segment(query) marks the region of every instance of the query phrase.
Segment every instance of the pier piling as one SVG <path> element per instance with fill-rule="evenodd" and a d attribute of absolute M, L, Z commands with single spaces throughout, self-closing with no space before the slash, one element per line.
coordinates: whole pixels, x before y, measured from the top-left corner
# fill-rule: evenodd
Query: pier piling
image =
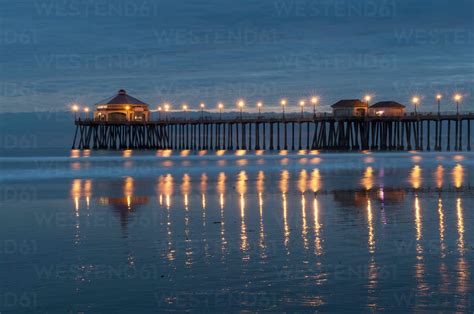
<path fill-rule="evenodd" d="M 350 151 L 357 150 L 391 151 L 402 150 L 431 150 L 442 151 L 444 142 L 446 150 L 450 152 L 452 139 L 455 151 L 471 150 L 471 124 L 474 119 L 474 114 L 456 115 L 433 115 L 419 113 L 415 116 L 411 115 L 396 117 L 337 117 L 330 115 L 306 117 L 293 117 L 289 115 L 282 118 L 266 118 L 260 115 L 256 118 L 224 119 L 171 119 L 142 122 L 110 122 L 91 120 L 76 120 L 72 149 L 136 149 L 215 150 L 228 149 L 259 150 L 263 149 L 320 150 Z M 454 134 L 452 134 L 451 120 L 454 122 Z M 434 146 L 431 138 L 434 132 Z"/>

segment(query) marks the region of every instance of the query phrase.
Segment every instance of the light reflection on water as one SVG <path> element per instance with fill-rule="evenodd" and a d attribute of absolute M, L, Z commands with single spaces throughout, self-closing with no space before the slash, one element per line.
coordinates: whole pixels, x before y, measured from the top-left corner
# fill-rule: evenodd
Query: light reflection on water
<path fill-rule="evenodd" d="M 467 168 L 459 157 L 453 164 L 423 165 L 423 159 L 416 158 L 408 167 L 392 171 L 373 164 L 375 157 L 370 154 L 362 168 L 330 171 L 324 168 L 324 156 L 322 163 L 310 163 L 303 169 L 288 167 L 278 171 L 261 168 L 247 168 L 189 171 L 176 172 L 166 167 L 159 176 L 139 177 L 128 175 L 113 179 L 101 178 L 73 178 L 62 196 L 72 218 L 71 227 L 53 226 L 54 232 L 71 241 L 60 248 L 64 256 L 70 256 L 86 264 L 103 259 L 115 266 L 123 262 L 136 269 L 150 264 L 158 269 L 157 277 L 113 278 L 92 277 L 89 281 L 74 280 L 74 289 L 67 290 L 69 282 L 63 282 L 64 291 L 88 291 L 92 283 L 104 291 L 132 287 L 130 297 L 156 308 L 184 310 L 186 305 L 203 311 L 218 303 L 214 298 L 210 300 L 208 295 L 225 294 L 232 296 L 221 307 L 229 309 L 239 305 L 248 310 L 266 309 L 272 311 L 291 309 L 298 311 L 336 311 L 350 308 L 354 311 L 403 310 L 407 311 L 452 310 L 468 311 L 472 305 L 472 248 L 473 194 Z M 81 299 L 83 294 L 71 292 L 72 296 L 94 308 L 101 300 L 99 294 L 94 301 Z M 186 291 L 197 291 L 200 297 L 192 302 L 184 297 Z M 167 302 L 156 301 L 153 294 L 159 292 Z M 242 294 L 253 296 L 253 302 L 243 298 Z M 94 220 L 97 215 L 105 215 L 99 220 Z M 134 291 L 147 292 L 140 296 Z M 125 300 L 121 307 L 127 308 Z"/>
<path fill-rule="evenodd" d="M 334 219 L 325 219 L 326 228 L 335 228 L 335 211 L 353 208 L 365 208 L 366 254 L 344 245 L 345 253 L 355 254 L 354 259 L 366 258 L 366 271 L 359 274 L 355 280 L 366 280 L 366 308 L 373 310 L 388 306 L 377 299 L 387 285 L 386 270 L 390 265 L 397 268 L 398 276 L 406 275 L 403 280 L 397 277 L 388 279 L 405 281 L 404 285 L 410 285 L 412 272 L 414 297 L 408 308 L 419 310 L 430 308 L 432 292 L 451 293 L 450 287 L 454 286 L 461 299 L 458 303 L 468 308 L 472 286 L 467 255 L 472 256 L 472 251 L 466 249 L 465 226 L 462 199 L 462 190 L 466 169 L 459 163 L 450 170 L 452 186 L 458 190 L 455 202 L 455 219 L 457 256 L 449 251 L 451 235 L 447 236 L 447 224 L 453 224 L 453 217 L 446 217 L 443 196 L 445 186 L 443 166 L 437 166 L 433 171 L 433 185 L 437 190 L 436 202 L 429 202 L 431 190 L 424 188 L 423 167 L 417 164 L 411 168 L 407 176 L 413 190 L 383 186 L 383 173 L 369 165 L 363 172 L 359 181 L 361 189 L 339 191 L 335 190 L 321 192 L 323 179 L 328 180 L 318 169 L 298 171 L 294 176 L 287 170 L 280 171 L 277 184 L 278 192 L 273 187 L 275 180 L 268 181 L 265 171 L 261 170 L 252 177 L 244 170 L 239 171 L 233 180 L 229 180 L 228 175 L 221 171 L 214 179 L 204 172 L 200 176 L 185 174 L 178 180 L 171 174 L 159 176 L 157 183 L 157 204 L 165 213 L 166 254 L 164 258 L 173 263 L 173 270 L 184 266 L 191 271 L 205 261 L 212 264 L 216 257 L 222 265 L 238 265 L 233 244 L 236 238 L 232 211 L 239 209 L 239 249 L 242 263 L 249 264 L 255 259 L 256 265 L 263 265 L 273 260 L 273 264 L 291 272 L 293 276 L 301 271 L 292 264 L 278 264 L 285 261 L 279 254 L 300 256 L 304 263 L 313 263 L 306 275 L 290 279 L 298 286 L 298 281 L 306 282 L 307 278 L 315 278 L 314 285 L 330 285 L 331 275 L 335 276 L 333 268 L 324 269 L 324 262 L 333 263 L 338 246 L 333 237 L 341 239 L 333 232 L 324 233 L 321 212 Z M 402 267 L 410 265 L 410 250 L 401 253 L 404 259 L 402 264 L 386 264 L 391 253 L 389 231 L 381 229 L 384 224 L 392 225 L 395 217 L 408 217 L 405 211 L 412 209 L 413 213 L 414 239 L 410 240 L 408 231 L 400 235 L 406 243 L 414 242 L 414 260 L 411 271 Z M 88 209 L 92 190 L 92 181 L 73 180 L 70 193 L 76 213 L 80 216 L 80 200 L 86 199 Z M 123 203 L 130 213 L 134 211 L 135 204 L 136 182 L 131 176 L 123 179 Z M 302 297 L 300 305 L 324 306 L 330 303 L 330 294 L 321 293 L 311 303 Z M 436 209 L 437 223 L 433 225 L 424 222 L 424 207 Z M 427 236 L 433 227 L 437 229 L 438 254 L 432 255 L 433 247 Z M 178 184 L 183 206 L 181 214 L 180 207 L 174 199 L 174 186 Z M 182 249 L 180 241 L 179 217 L 183 217 L 183 229 L 184 243 Z M 216 219 L 214 223 L 220 226 L 216 236 L 212 234 L 209 223 Z M 196 194 L 197 190 L 199 194 L 200 219 L 196 220 Z M 118 202 L 109 197 L 107 202 L 101 201 L 100 205 L 110 205 Z M 213 237 L 219 240 L 219 254 L 214 249 Z M 432 267 L 437 267 L 438 279 L 431 278 Z M 438 267 L 426 259 L 426 254 L 438 261 Z M 249 277 L 248 281 L 253 276 L 250 268 L 241 274 Z M 284 251 L 279 250 L 278 239 L 281 235 Z M 330 241 L 332 247 L 325 252 L 324 243 Z M 352 275 L 345 274 L 342 278 L 353 280 Z M 278 210 L 278 193 L 280 197 L 281 215 Z M 455 278 L 450 275 L 454 270 L 458 274 Z M 361 248 L 362 243 L 354 243 L 355 247 Z M 358 224 L 344 228 L 358 228 Z M 312 228 L 307 222 L 312 217 Z M 279 230 L 279 219 L 284 227 Z M 337 196 L 332 200 L 328 197 L 332 194 Z M 308 203 L 313 210 L 308 213 Z M 405 202 L 412 199 L 412 206 Z M 237 198 L 232 197 L 233 191 L 237 194 Z M 209 189 L 209 185 L 214 185 L 215 189 Z M 457 262 L 450 262 L 454 257 Z M 349 272 L 354 272 L 354 265 Z"/>
<path fill-rule="evenodd" d="M 384 186 L 382 172 L 369 166 L 364 170 L 359 181 L 363 190 L 325 191 L 321 193 L 322 186 L 321 182 L 324 178 L 319 169 L 301 170 L 293 177 L 289 170 L 281 170 L 277 183 L 278 193 L 273 187 L 274 179 L 268 181 L 265 171 L 261 170 L 252 177 L 244 170 L 238 171 L 233 183 L 223 171 L 213 179 L 204 172 L 200 176 L 185 174 L 178 180 L 171 174 L 159 176 L 157 183 L 157 205 L 164 210 L 166 218 L 165 227 L 167 254 L 163 257 L 174 264 L 173 269 L 179 269 L 181 263 L 190 270 L 203 262 L 210 263 L 217 257 L 222 265 L 238 264 L 233 245 L 236 235 L 232 219 L 234 208 L 239 210 L 239 249 L 242 263 L 267 263 L 271 258 L 277 265 L 282 262 L 278 243 L 279 233 L 281 234 L 284 255 L 301 255 L 304 263 L 313 260 L 309 273 L 296 279 L 305 282 L 307 278 L 316 278 L 315 285 L 329 285 L 331 270 L 324 270 L 324 262 L 333 259 L 337 245 L 331 237 L 337 237 L 334 232 L 324 233 L 321 218 L 321 210 L 326 216 L 335 218 L 334 209 L 365 207 L 367 271 L 355 279 L 366 279 L 366 308 L 374 310 L 387 305 L 379 304 L 378 296 L 387 283 L 383 276 L 387 263 L 384 259 L 392 253 L 386 249 L 387 231 L 382 231 L 381 226 L 386 224 L 390 225 L 397 214 L 393 212 L 395 204 L 397 211 L 413 208 L 414 239 L 413 288 L 415 292 L 414 301 L 409 307 L 417 310 L 429 308 L 430 294 L 437 285 L 440 293 L 450 293 L 450 286 L 455 285 L 458 294 L 467 298 L 472 288 L 466 251 L 465 226 L 461 194 L 465 173 L 464 167 L 458 164 L 451 169 L 452 186 L 458 190 L 455 204 L 456 214 L 455 224 L 457 232 L 456 244 L 458 257 L 454 265 L 446 262 L 453 257 L 449 250 L 451 236 L 446 235 L 446 224 L 454 221 L 445 215 L 443 198 L 444 178 L 444 166 L 437 166 L 433 171 L 434 186 L 438 191 L 435 203 L 425 206 L 433 206 L 437 211 L 438 266 L 439 277 L 435 282 L 428 276 L 434 265 L 426 260 L 426 254 L 432 254 L 424 247 L 432 244 L 425 237 L 430 231 L 424 230 L 433 227 L 424 223 L 424 204 L 429 203 L 429 190 L 424 189 L 423 167 L 418 164 L 412 167 L 407 175 L 413 192 L 405 189 Z M 73 180 L 70 194 L 73 200 L 76 213 L 80 216 L 80 200 L 85 198 L 89 208 L 92 186 L 92 181 Z M 136 182 L 132 177 L 125 177 L 123 183 L 123 202 L 128 211 L 133 211 L 135 198 Z M 175 184 L 179 184 L 183 206 L 182 213 L 177 212 L 180 208 L 173 199 Z M 329 295 L 318 295 L 312 305 L 322 306 L 331 302 Z M 219 226 L 218 236 L 209 234 L 209 222 L 216 219 Z M 178 217 L 183 217 L 183 253 L 181 247 Z M 196 220 L 195 204 L 197 190 L 199 194 L 200 219 Z M 408 277 L 403 280 L 410 281 L 410 270 L 397 268 L 401 275 L 406 271 Z M 219 254 L 214 249 L 214 236 L 219 241 Z M 330 250 L 324 251 L 324 244 L 328 241 L 333 244 Z M 327 228 L 334 228 L 334 220 L 326 220 Z M 291 263 L 281 267 L 296 273 Z M 453 270 L 458 274 L 454 283 L 450 274 Z M 277 197 L 279 193 L 281 216 L 278 212 Z M 400 206 L 406 204 L 407 198 L 413 201 L 412 206 Z M 356 259 L 364 256 L 362 252 L 353 253 Z M 403 236 L 405 242 L 410 243 L 407 231 Z M 308 215 L 312 216 L 312 229 L 308 223 Z M 242 275 L 250 276 L 251 272 L 247 269 Z M 279 218 L 283 228 L 278 232 Z M 409 251 L 404 262 L 409 264 Z M 328 198 L 332 193 L 336 196 L 332 201 Z M 102 202 L 104 206 L 117 201 Z M 233 189 L 237 195 L 236 200 L 232 195 Z M 313 210 L 308 214 L 308 203 Z M 344 246 L 349 253 L 352 248 Z M 310 248 L 314 257 L 309 257 Z M 209 185 L 214 185 L 215 189 L 209 189 Z M 385 233 L 383 238 L 377 231 Z M 464 300 L 464 306 L 468 306 L 468 301 Z M 257 237 L 253 237 L 254 227 Z M 299 215 L 295 210 L 300 207 Z"/>

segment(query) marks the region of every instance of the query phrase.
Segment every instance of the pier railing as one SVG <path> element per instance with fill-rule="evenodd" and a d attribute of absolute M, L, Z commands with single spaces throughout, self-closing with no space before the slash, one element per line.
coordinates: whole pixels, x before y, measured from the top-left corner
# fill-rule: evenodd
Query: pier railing
<path fill-rule="evenodd" d="M 251 150 L 336 150 L 340 151 L 361 150 L 456 150 L 471 149 L 471 124 L 474 119 L 474 113 L 445 114 L 429 113 L 416 113 L 399 116 L 345 116 L 319 113 L 315 115 L 306 113 L 302 114 L 270 115 L 258 114 L 238 116 L 204 116 L 191 118 L 166 116 L 153 121 L 101 121 L 89 119 L 75 119 L 76 131 L 72 147 L 82 149 L 151 149 L 202 150 L 240 149 Z"/>

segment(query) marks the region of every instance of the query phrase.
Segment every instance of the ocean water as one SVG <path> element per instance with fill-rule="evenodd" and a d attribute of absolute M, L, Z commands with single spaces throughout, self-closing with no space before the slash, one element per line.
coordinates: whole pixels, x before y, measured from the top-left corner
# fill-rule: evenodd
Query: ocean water
<path fill-rule="evenodd" d="M 119 152 L 36 150 L 30 151 L 2 152 L 0 159 L 1 212 L 0 245 L 0 313 L 32 312 L 65 313 L 192 311 L 200 312 L 283 311 L 312 312 L 423 311 L 472 312 L 474 259 L 473 247 L 474 197 L 474 153 L 373 153 L 269 152 L 223 151 L 215 152 L 129 151 Z"/>

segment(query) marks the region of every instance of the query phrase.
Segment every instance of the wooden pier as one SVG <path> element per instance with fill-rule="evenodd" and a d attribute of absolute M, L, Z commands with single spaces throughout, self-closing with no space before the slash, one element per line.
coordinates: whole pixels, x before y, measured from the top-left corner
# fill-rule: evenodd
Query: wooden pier
<path fill-rule="evenodd" d="M 109 150 L 140 149 L 205 150 L 308 150 L 353 151 L 367 150 L 380 151 L 426 150 L 445 151 L 456 151 L 471 150 L 471 125 L 474 118 L 474 114 L 463 114 L 443 115 L 418 113 L 396 117 L 392 116 L 339 117 L 328 114 L 322 114 L 302 116 L 296 114 L 282 117 L 259 115 L 234 118 L 204 117 L 191 119 L 183 118 L 171 118 L 142 122 L 108 122 L 93 120 L 75 120 L 76 127 L 72 149 L 105 149 Z"/>

